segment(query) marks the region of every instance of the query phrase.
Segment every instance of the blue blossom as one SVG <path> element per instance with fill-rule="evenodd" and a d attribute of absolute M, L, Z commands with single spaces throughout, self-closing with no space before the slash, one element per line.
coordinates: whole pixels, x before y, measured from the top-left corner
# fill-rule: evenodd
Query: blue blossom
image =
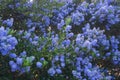
<path fill-rule="evenodd" d="M 89 51 L 92 47 L 92 45 L 90 41 L 86 40 L 83 44 L 82 47 L 86 47 Z"/>
<path fill-rule="evenodd" d="M 107 15 L 108 22 L 111 24 L 115 24 L 115 20 L 113 19 L 115 19 L 115 15 L 114 14 L 111 14 Z"/>
<path fill-rule="evenodd" d="M 32 28 L 27 31 L 29 32 L 34 32 L 35 31 L 35 27 L 32 27 Z"/>
<path fill-rule="evenodd" d="M 9 8 L 14 9 L 14 5 L 8 5 Z"/>
<path fill-rule="evenodd" d="M 7 42 L 14 46 L 17 44 L 18 44 L 18 42 L 15 37 L 9 37 L 7 40 Z"/>
<path fill-rule="evenodd" d="M 90 62 L 92 61 L 88 59 L 90 58 L 85 57 L 85 58 L 82 56 L 78 57 L 77 57 L 75 62 L 76 64 L 76 69 L 71 71 L 73 72 L 72 73 L 74 77 L 77 77 L 75 78 L 82 80 L 80 79 L 84 80 L 83 79 L 85 80 L 90 79 L 90 80 L 103 79 L 109 77 L 106 75 L 105 77 L 101 71 L 101 69 L 97 66 L 94 65 Z M 86 77 L 88 78 L 85 78 Z"/>
<path fill-rule="evenodd" d="M 78 11 L 76 11 L 76 12 L 72 14 L 72 22 L 76 25 L 80 25 L 85 19 L 83 14 Z"/>
<path fill-rule="evenodd" d="M 95 39 L 91 42 L 92 46 L 98 46 L 97 41 L 97 39 Z"/>
<path fill-rule="evenodd" d="M 99 22 L 102 23 L 104 22 L 102 21 L 105 21 L 106 14 L 101 14 L 99 17 Z"/>
<path fill-rule="evenodd" d="M 74 51 L 77 53 L 79 52 L 79 47 L 76 47 Z"/>
<path fill-rule="evenodd" d="M 92 68 L 92 64 L 90 63 L 88 63 L 87 67 L 90 68 Z"/>
<path fill-rule="evenodd" d="M 3 38 L 1 37 L 5 38 L 6 37 L 2 37 L 5 36 L 7 35 L 7 31 L 3 28 L 5 27 L 0 27 L 0 37 Z"/>
<path fill-rule="evenodd" d="M 28 28 L 30 28 L 33 24 L 32 20 L 30 19 L 28 19 L 26 23 Z"/>
<path fill-rule="evenodd" d="M 120 65 L 120 51 L 114 51 L 112 55 L 113 55 L 112 60 L 112 62 L 116 65 Z"/>
<path fill-rule="evenodd" d="M 102 40 L 101 44 L 104 46 L 107 51 L 109 48 L 109 44 L 110 46 L 109 41 L 110 40 L 104 40 L 106 39 Z"/>
<path fill-rule="evenodd" d="M 71 42 L 68 38 L 67 40 L 65 40 L 61 43 L 66 47 L 68 47 L 70 44 Z"/>
<path fill-rule="evenodd" d="M 37 37 L 36 35 L 33 40 L 38 41 L 39 39 L 38 35 Z"/>
<path fill-rule="evenodd" d="M 65 63 L 63 62 L 61 62 L 61 67 L 65 67 Z"/>
<path fill-rule="evenodd" d="M 56 36 L 52 35 L 52 45 L 57 46 L 58 45 L 58 41 L 59 39 L 58 35 L 54 35 Z"/>
<path fill-rule="evenodd" d="M 106 26 L 105 24 L 106 30 L 110 30 L 111 25 L 110 24 L 106 24 Z"/>
<path fill-rule="evenodd" d="M 90 24 L 88 23 L 84 25 L 86 26 L 82 28 L 83 32 L 84 32 L 90 29 Z"/>
<path fill-rule="evenodd" d="M 13 72 L 15 72 L 18 68 L 17 64 L 13 61 L 9 61 L 9 65 L 10 65 L 12 73 Z"/>
<path fill-rule="evenodd" d="M 105 14 L 109 12 L 109 10 L 107 9 L 110 9 L 106 7 L 108 7 L 108 5 L 104 5 L 99 9 L 100 11 L 100 13 Z"/>
<path fill-rule="evenodd" d="M 9 54 L 10 58 L 16 58 L 18 56 L 14 53 L 11 53 Z"/>
<path fill-rule="evenodd" d="M 63 29 L 62 28 L 65 24 L 64 19 L 63 21 L 62 19 L 60 23 L 58 23 L 57 28 L 59 30 Z"/>
<path fill-rule="evenodd" d="M 26 51 L 24 51 L 20 53 L 20 55 L 21 57 L 25 57 L 26 55 Z"/>
<path fill-rule="evenodd" d="M 73 76 L 74 76 L 78 79 L 82 79 L 81 73 L 74 70 L 72 72 Z"/>
<path fill-rule="evenodd" d="M 120 42 L 118 41 L 119 40 L 114 37 L 116 36 L 112 36 L 110 39 L 111 45 L 113 50 L 114 49 L 118 49 L 118 45 Z"/>
<path fill-rule="evenodd" d="M 109 4 L 110 4 L 114 2 L 114 0 L 104 0 Z"/>
<path fill-rule="evenodd" d="M 18 1 L 18 3 L 16 3 L 16 7 L 19 7 L 21 5 Z"/>
<path fill-rule="evenodd" d="M 57 74 L 61 74 L 62 72 L 60 68 L 57 68 L 56 71 Z"/>
<path fill-rule="evenodd" d="M 67 33 L 66 36 L 68 38 L 70 38 L 74 36 L 74 33 L 70 32 L 72 33 Z"/>
<path fill-rule="evenodd" d="M 39 59 L 41 60 L 39 61 L 45 61 L 45 58 L 43 57 Z"/>
<path fill-rule="evenodd" d="M 22 37 L 25 38 L 27 39 L 30 38 L 31 34 L 32 33 L 27 32 L 26 31 L 25 36 Z"/>
<path fill-rule="evenodd" d="M 23 61 L 23 58 L 21 58 L 17 57 L 16 60 L 16 64 L 21 65 L 22 65 Z"/>
<path fill-rule="evenodd" d="M 38 44 L 38 41 L 31 41 L 31 43 L 35 46 L 39 45 Z"/>
<path fill-rule="evenodd" d="M 13 26 L 14 18 L 10 18 L 10 19 L 5 20 L 4 19 L 3 24 L 7 24 L 8 27 L 12 27 Z"/>
<path fill-rule="evenodd" d="M 42 67 L 42 63 L 41 62 L 37 62 L 36 65 L 39 69 L 40 68 Z"/>
<path fill-rule="evenodd" d="M 10 65 L 14 64 L 14 61 L 9 61 L 9 65 Z"/>
<path fill-rule="evenodd" d="M 67 32 L 71 31 L 72 27 L 73 26 L 67 25 L 66 28 L 66 32 Z"/>
<path fill-rule="evenodd" d="M 0 30 L 0 34 L 1 32 L 0 37 L 0 51 L 2 55 L 4 55 L 8 54 L 10 50 L 13 50 L 18 43 L 16 38 L 11 35 L 8 35 L 8 31 L 3 28 L 5 27 L 1 27 Z"/>
<path fill-rule="evenodd" d="M 50 25 L 50 21 L 49 17 L 45 16 L 43 16 L 42 19 L 45 23 L 46 26 L 49 26 Z"/>
<path fill-rule="evenodd" d="M 28 8 L 32 7 L 33 3 L 31 2 L 29 2 L 23 5 L 23 6 Z"/>
<path fill-rule="evenodd" d="M 60 56 L 60 61 L 63 62 L 65 61 L 65 56 L 63 55 Z"/>
<path fill-rule="evenodd" d="M 111 52 L 107 52 L 106 55 L 108 58 L 111 54 Z"/>
<path fill-rule="evenodd" d="M 96 17 L 94 16 L 92 16 L 89 21 L 92 22 L 94 22 L 96 19 Z"/>
<path fill-rule="evenodd" d="M 78 34 L 76 38 L 76 44 L 80 46 L 81 46 L 81 45 L 84 41 L 84 36 L 82 34 Z"/>
<path fill-rule="evenodd" d="M 55 57 L 55 61 L 58 61 L 59 60 L 59 56 L 57 54 Z"/>
<path fill-rule="evenodd" d="M 48 71 L 48 73 L 50 76 L 54 76 L 56 72 L 54 68 L 50 68 Z"/>

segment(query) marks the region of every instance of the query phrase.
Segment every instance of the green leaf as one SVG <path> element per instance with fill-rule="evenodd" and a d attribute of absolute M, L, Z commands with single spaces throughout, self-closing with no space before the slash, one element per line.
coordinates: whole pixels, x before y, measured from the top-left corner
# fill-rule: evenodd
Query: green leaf
<path fill-rule="evenodd" d="M 25 67 L 30 65 L 28 61 L 26 60 L 24 60 L 23 66 L 25 66 Z"/>
<path fill-rule="evenodd" d="M 46 66 L 48 63 L 45 59 L 43 62 L 43 66 Z"/>
<path fill-rule="evenodd" d="M 16 31 L 15 30 L 9 29 L 8 34 L 14 34 Z"/>
<path fill-rule="evenodd" d="M 32 55 L 31 57 L 28 57 L 24 60 L 23 65 L 24 66 L 30 66 L 32 63 L 33 59 Z"/>
<path fill-rule="evenodd" d="M 93 52 L 91 52 L 91 54 L 94 58 L 95 57 L 95 53 Z"/>
<path fill-rule="evenodd" d="M 66 19 L 66 25 L 69 25 L 71 21 L 71 18 L 69 17 L 67 18 Z"/>

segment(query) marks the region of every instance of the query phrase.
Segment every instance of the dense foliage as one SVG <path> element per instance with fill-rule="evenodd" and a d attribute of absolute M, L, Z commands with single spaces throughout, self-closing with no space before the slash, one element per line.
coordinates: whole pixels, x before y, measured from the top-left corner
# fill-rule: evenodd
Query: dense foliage
<path fill-rule="evenodd" d="M 112 2 L 106 2 L 108 1 L 91 3 L 83 2 L 78 4 L 77 1 L 75 3 L 70 1 L 70 2 L 65 3 L 57 1 L 39 0 L 35 0 L 34 2 L 30 2 L 27 0 L 1 0 L 0 3 L 0 61 L 0 80 L 119 80 L 120 78 L 120 6 L 112 5 Z"/>

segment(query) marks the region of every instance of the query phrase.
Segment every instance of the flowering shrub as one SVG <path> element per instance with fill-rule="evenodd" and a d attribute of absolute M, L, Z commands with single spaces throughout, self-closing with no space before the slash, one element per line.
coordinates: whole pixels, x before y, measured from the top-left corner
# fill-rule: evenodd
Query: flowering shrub
<path fill-rule="evenodd" d="M 44 8 L 43 12 L 37 12 L 39 13 L 31 12 L 25 12 L 23 11 L 35 6 L 35 4 L 30 2 L 22 3 L 14 2 L 17 4 L 7 6 L 6 9 L 11 8 L 11 11 L 5 14 L 1 13 L 0 17 L 0 26 L 1 24 L 0 31 L 0 71 L 2 71 L 0 74 L 0 79 L 5 80 L 14 80 L 12 79 L 19 80 L 115 80 L 120 79 L 120 67 L 119 69 L 120 63 L 120 33 L 111 33 L 115 31 L 119 31 L 120 21 L 120 10 L 119 6 L 110 5 L 106 2 L 102 3 L 90 3 L 84 2 L 79 4 L 79 5 L 71 2 L 67 3 L 62 6 L 53 8 L 49 11 Z M 25 7 L 21 13 L 16 15 L 10 12 L 13 11 L 18 12 L 22 10 L 21 5 Z"/>

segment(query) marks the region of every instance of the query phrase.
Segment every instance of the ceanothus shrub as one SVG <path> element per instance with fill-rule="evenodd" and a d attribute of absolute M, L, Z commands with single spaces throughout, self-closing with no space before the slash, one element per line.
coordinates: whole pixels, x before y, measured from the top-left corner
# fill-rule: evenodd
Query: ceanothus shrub
<path fill-rule="evenodd" d="M 1 19 L 0 25 L 6 27 L 0 27 L 0 70 L 4 70 L 1 74 L 3 75 L 0 79 L 6 79 L 6 78 L 11 80 L 15 79 L 20 80 L 35 80 L 33 79 L 40 80 L 67 80 L 114 80 L 119 79 L 120 54 L 120 40 L 117 36 L 119 35 L 109 35 L 109 31 L 111 31 L 114 26 L 118 26 L 120 18 L 119 13 L 119 8 L 105 3 L 93 3 L 89 4 L 85 2 L 78 5 L 71 3 L 66 4 L 58 9 L 56 8 L 52 9 L 50 14 L 48 10 L 44 9 L 49 15 L 44 14 L 34 13 L 29 14 L 29 17 L 24 21 L 23 25 L 16 23 L 16 18 L 8 17 L 8 19 Z M 29 10 L 32 5 L 28 3 L 25 5 Z M 19 9 L 21 4 L 17 3 L 16 7 Z M 12 4 L 10 8 L 14 11 Z M 16 24 L 18 24 L 19 28 L 18 29 Z M 115 70 L 119 70 L 116 73 Z"/>

